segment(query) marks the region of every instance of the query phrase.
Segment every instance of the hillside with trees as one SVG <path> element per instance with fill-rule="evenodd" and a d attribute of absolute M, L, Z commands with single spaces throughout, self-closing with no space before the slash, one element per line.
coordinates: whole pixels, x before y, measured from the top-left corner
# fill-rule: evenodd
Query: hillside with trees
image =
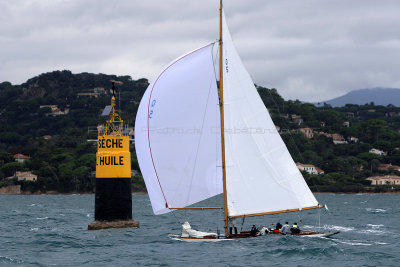
<path fill-rule="evenodd" d="M 117 81 L 117 106 L 122 117 L 129 126 L 133 127 L 139 102 L 149 82 L 145 79 L 133 80 L 130 76 L 122 76 L 86 73 L 74 74 L 66 70 L 41 74 L 20 85 L 14 85 L 8 82 L 0 83 L 0 186 L 19 184 L 23 190 L 34 192 L 92 192 L 94 188 L 94 181 L 96 142 L 91 141 L 97 138 L 96 127 L 106 119 L 100 116 L 103 108 L 110 103 L 110 94 L 111 81 Z M 285 101 L 275 89 L 256 87 L 293 158 L 297 163 L 313 165 L 319 170 L 318 175 L 302 171 L 306 181 L 314 191 L 344 192 L 391 191 L 399 189 L 397 185 L 370 186 L 370 181 L 365 179 L 372 176 L 399 174 L 395 166 L 400 165 L 400 108 L 392 105 L 384 106 L 376 105 L 372 102 L 364 105 L 346 105 L 337 109 L 325 104 L 320 107 L 298 101 Z M 144 184 L 132 145 L 132 186 L 134 191 L 145 191 Z M 16 172 L 30 171 L 38 177 L 36 181 L 19 181 L 14 177 Z M 15 158 L 18 153 L 24 155 L 28 158 L 22 161 Z M 376 154 L 369 151 L 381 151 Z"/>
<path fill-rule="evenodd" d="M 73 74 L 69 71 L 55 71 L 37 76 L 20 85 L 13 85 L 7 81 L 0 84 L 0 186 L 16 183 L 21 184 L 23 190 L 37 191 L 80 192 L 93 192 L 95 163 L 96 143 L 88 141 L 97 138 L 96 126 L 100 123 L 104 123 L 105 118 L 100 115 L 105 106 L 110 104 L 111 94 L 110 90 L 112 80 L 118 81 L 116 89 L 118 111 L 127 125 L 133 127 L 139 102 L 148 84 L 147 79 L 132 80 L 130 76 L 121 76 L 89 73 Z M 5 179 L 14 175 L 18 171 L 31 171 L 38 176 L 37 182 L 18 182 L 13 179 Z M 133 190 L 144 191 L 143 179 L 137 173 L 133 180 Z M 12 156 L 19 153 L 31 157 L 24 162 L 16 162 Z M 136 174 L 139 170 L 133 147 L 132 148 L 132 166 Z"/>

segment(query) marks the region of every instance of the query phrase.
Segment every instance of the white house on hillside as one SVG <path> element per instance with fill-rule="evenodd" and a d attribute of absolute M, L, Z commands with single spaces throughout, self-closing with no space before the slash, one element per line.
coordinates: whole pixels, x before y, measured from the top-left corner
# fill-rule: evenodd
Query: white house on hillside
<path fill-rule="evenodd" d="M 388 176 L 376 176 L 367 178 L 366 180 L 370 180 L 371 181 L 371 185 L 390 185 L 388 184 L 395 185 L 399 185 L 400 183 L 400 176 L 392 175 L 391 176 L 387 175 Z"/>
<path fill-rule="evenodd" d="M 370 150 L 369 149 L 369 153 L 378 154 L 376 155 L 386 156 L 387 154 L 387 152 L 377 149 L 373 148 Z"/>
<path fill-rule="evenodd" d="M 324 171 L 321 169 L 311 164 L 308 164 L 296 163 L 296 165 L 300 171 L 305 171 L 310 174 L 318 174 L 316 175 L 324 174 Z"/>
<path fill-rule="evenodd" d="M 14 156 L 13 156 L 15 161 L 22 163 L 25 161 L 30 159 L 30 157 L 22 154 L 14 154 Z"/>
<path fill-rule="evenodd" d="M 17 178 L 18 181 L 31 181 L 36 182 L 37 180 L 37 175 L 36 175 L 29 171 L 24 172 L 20 171 L 16 171 L 15 175 L 10 177 L 5 178 L 8 179 L 12 179 Z"/>

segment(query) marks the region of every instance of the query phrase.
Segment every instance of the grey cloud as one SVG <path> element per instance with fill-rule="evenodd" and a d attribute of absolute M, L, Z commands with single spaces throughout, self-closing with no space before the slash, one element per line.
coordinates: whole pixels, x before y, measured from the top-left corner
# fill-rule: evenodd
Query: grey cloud
<path fill-rule="evenodd" d="M 197 1 L 174 0 L 132 1 L 108 1 L 104 0 L 72 1 L 54 0 L 50 1 L 36 0 L 16 1 L 0 1 L 0 7 L 3 12 L 0 18 L 0 81 L 8 80 L 14 83 L 20 83 L 37 74 L 58 69 L 69 69 L 75 72 L 98 72 L 130 75 L 134 78 L 146 77 L 151 80 L 169 62 L 182 54 L 218 39 L 218 1 L 213 0 Z M 353 89 L 369 87 L 400 87 L 399 69 L 400 55 L 400 21 L 398 17 L 400 6 L 397 1 L 345 0 L 330 1 L 306 0 L 297 1 L 231 0 L 225 2 L 225 11 L 232 36 L 245 65 L 256 83 L 263 86 L 277 88 L 285 98 L 313 101 L 322 101 L 345 93 Z"/>

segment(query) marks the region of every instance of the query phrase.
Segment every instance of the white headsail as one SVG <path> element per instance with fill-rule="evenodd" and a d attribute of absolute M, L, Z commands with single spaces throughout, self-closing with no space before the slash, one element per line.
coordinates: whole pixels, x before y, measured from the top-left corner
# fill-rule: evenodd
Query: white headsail
<path fill-rule="evenodd" d="M 135 135 L 136 151 L 141 171 L 144 178 L 153 209 L 155 214 L 160 214 L 172 211 L 168 208 L 181 208 L 222 193 L 220 130 L 220 119 L 218 101 L 218 94 L 212 55 L 213 43 L 202 48 L 193 51 L 175 60 L 165 68 L 153 82 L 148 87 L 141 101 L 137 114 L 135 125 Z"/>
<path fill-rule="evenodd" d="M 318 204 L 292 159 L 256 89 L 250 76 L 244 67 L 234 46 L 224 16 L 223 18 L 223 63 L 224 97 L 225 145 L 228 212 L 229 216 L 237 216 L 261 214 L 269 212 L 299 209 L 315 206 Z"/>

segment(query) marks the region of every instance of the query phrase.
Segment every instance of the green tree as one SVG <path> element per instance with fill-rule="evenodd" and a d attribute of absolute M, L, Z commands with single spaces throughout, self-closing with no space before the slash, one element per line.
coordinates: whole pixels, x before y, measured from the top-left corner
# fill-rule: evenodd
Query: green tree
<path fill-rule="evenodd" d="M 19 171 L 23 170 L 24 166 L 24 164 L 19 162 L 9 162 L 0 167 L 0 170 L 6 177 L 14 175 L 16 171 Z"/>

